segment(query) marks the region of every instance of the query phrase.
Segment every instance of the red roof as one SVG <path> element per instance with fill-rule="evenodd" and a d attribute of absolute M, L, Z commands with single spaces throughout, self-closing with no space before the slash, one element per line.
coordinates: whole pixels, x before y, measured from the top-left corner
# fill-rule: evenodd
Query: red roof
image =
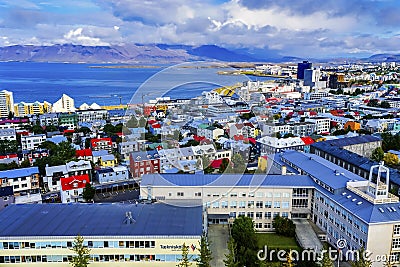
<path fill-rule="evenodd" d="M 95 138 L 91 139 L 91 145 L 92 147 L 96 147 L 98 142 L 103 141 L 105 141 L 109 143 L 109 145 L 112 145 L 112 141 L 110 137 L 105 137 L 107 138 Z"/>
<path fill-rule="evenodd" d="M 65 131 L 64 129 L 64 134 L 67 133 L 73 133 L 76 131 L 72 129 L 66 129 Z"/>
<path fill-rule="evenodd" d="M 76 150 L 76 157 L 83 157 L 92 156 L 92 151 L 89 147 L 89 149 Z"/>
<path fill-rule="evenodd" d="M 215 169 L 220 168 L 221 163 L 222 165 L 223 159 L 215 159 L 217 160 L 213 160 L 210 165 L 210 166 Z M 229 159 L 226 158 L 228 161 L 229 163 Z"/>
<path fill-rule="evenodd" d="M 0 155 L 0 159 L 7 159 L 12 158 L 16 158 L 19 156 L 16 154 L 11 154 L 7 155 Z"/>
<path fill-rule="evenodd" d="M 152 119 L 148 121 L 148 124 L 153 125 L 151 124 L 157 123 L 157 121 Z"/>
<path fill-rule="evenodd" d="M 200 142 L 206 138 L 203 136 L 194 135 L 193 138 L 195 141 Z"/>
<path fill-rule="evenodd" d="M 317 115 L 317 112 L 315 111 L 310 111 L 310 115 L 315 116 Z"/>
<path fill-rule="evenodd" d="M 82 188 L 84 188 L 88 182 L 89 184 L 90 182 L 88 174 L 84 174 L 84 175 L 73 176 L 65 178 L 61 178 L 60 180 L 62 189 L 62 191 L 72 190 Z"/>
<path fill-rule="evenodd" d="M 152 126 L 150 127 L 155 128 L 161 128 L 161 125 L 159 123 L 155 123 L 150 125 Z"/>
<path fill-rule="evenodd" d="M 314 143 L 315 142 L 312 138 L 307 136 L 308 137 L 301 137 L 301 139 L 305 144 L 306 145 L 310 145 Z"/>

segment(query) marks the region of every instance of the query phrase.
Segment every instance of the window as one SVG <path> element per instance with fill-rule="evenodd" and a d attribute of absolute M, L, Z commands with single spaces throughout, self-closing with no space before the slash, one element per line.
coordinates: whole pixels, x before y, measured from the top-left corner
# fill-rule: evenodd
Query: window
<path fill-rule="evenodd" d="M 264 223 L 264 228 L 266 229 L 270 229 L 272 225 L 270 224 L 272 223 Z"/>
<path fill-rule="evenodd" d="M 211 207 L 214 208 L 219 208 L 219 203 L 220 202 L 216 201 L 212 203 Z"/>
<path fill-rule="evenodd" d="M 288 192 L 284 193 L 283 194 L 283 198 L 290 198 L 290 193 L 286 193 Z"/>
<path fill-rule="evenodd" d="M 248 206 L 247 204 L 248 208 L 254 208 L 254 201 L 248 201 Z"/>
<path fill-rule="evenodd" d="M 237 206 L 237 201 L 231 201 L 230 204 L 230 208 L 236 208 Z"/>
<path fill-rule="evenodd" d="M 273 214 L 273 218 L 275 218 L 281 215 L 280 214 L 279 212 L 274 212 Z"/>
<path fill-rule="evenodd" d="M 274 208 L 280 208 L 280 201 L 275 201 L 274 204 Z"/>
<path fill-rule="evenodd" d="M 201 197 L 201 192 L 195 192 L 195 196 L 197 197 Z"/>
<path fill-rule="evenodd" d="M 247 217 L 252 218 L 254 218 L 254 212 L 247 212 Z"/>
<path fill-rule="evenodd" d="M 257 198 L 261 198 L 265 196 L 264 195 L 263 192 L 257 192 L 256 195 Z"/>
<path fill-rule="evenodd" d="M 281 193 L 280 192 L 276 192 L 275 194 L 274 192 L 274 197 L 276 198 L 280 198 L 281 197 Z"/>
<path fill-rule="evenodd" d="M 271 192 L 267 192 L 266 195 L 267 198 L 272 198 L 272 196 L 273 196 Z"/>
<path fill-rule="evenodd" d="M 272 206 L 272 201 L 266 201 L 265 204 L 265 208 L 271 208 Z"/>
<path fill-rule="evenodd" d="M 260 212 L 256 212 L 256 219 L 262 219 L 262 214 L 264 213 Z"/>
<path fill-rule="evenodd" d="M 263 201 L 257 201 L 256 204 L 256 208 L 263 208 Z"/>
<path fill-rule="evenodd" d="M 284 218 L 288 218 L 289 213 L 287 212 L 282 212 L 282 217 Z"/>
<path fill-rule="evenodd" d="M 392 245 L 392 249 L 396 249 L 400 248 L 400 238 L 395 238 L 394 240 L 393 238 Z"/>
<path fill-rule="evenodd" d="M 237 197 L 237 193 L 232 193 L 231 192 L 230 197 Z"/>
<path fill-rule="evenodd" d="M 177 196 L 179 197 L 183 197 L 184 196 L 184 192 L 177 192 Z"/>
<path fill-rule="evenodd" d="M 289 201 L 282 201 L 282 208 L 285 208 L 283 209 L 287 208 L 286 209 L 289 208 Z"/>
<path fill-rule="evenodd" d="M 246 206 L 246 201 L 240 201 L 239 204 L 239 208 L 245 208 Z"/>
<path fill-rule="evenodd" d="M 394 228 L 394 235 L 399 235 L 400 233 L 400 225 L 395 225 Z M 354 223 L 356 223 L 355 221 Z"/>
<path fill-rule="evenodd" d="M 228 201 L 221 201 L 221 208 L 228 208 Z"/>

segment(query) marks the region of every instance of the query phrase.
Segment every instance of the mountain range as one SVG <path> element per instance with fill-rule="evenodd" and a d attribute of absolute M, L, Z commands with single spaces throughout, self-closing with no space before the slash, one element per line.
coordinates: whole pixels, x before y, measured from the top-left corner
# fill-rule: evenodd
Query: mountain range
<path fill-rule="evenodd" d="M 229 49 L 214 45 L 191 46 L 187 45 L 178 45 L 156 44 L 147 45 L 139 44 L 133 44 L 109 46 L 87 46 L 68 44 L 43 46 L 25 45 L 19 45 L 0 47 L 0 61 L 58 62 L 78 63 L 82 62 L 89 63 L 128 63 L 132 64 L 139 63 L 175 63 L 200 60 L 213 61 L 240 62 L 297 62 L 304 59 L 296 57 L 283 56 L 277 51 L 265 49 Z M 356 61 L 373 62 L 393 61 L 400 62 L 400 55 L 388 54 L 379 54 L 363 59 L 356 59 Z M 322 61 L 329 61 L 332 59 L 326 59 Z M 313 59 L 307 60 L 318 61 Z"/>

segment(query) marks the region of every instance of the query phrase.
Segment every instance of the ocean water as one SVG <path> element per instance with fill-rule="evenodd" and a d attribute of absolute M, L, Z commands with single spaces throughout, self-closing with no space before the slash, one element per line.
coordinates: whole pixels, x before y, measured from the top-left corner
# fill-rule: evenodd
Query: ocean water
<path fill-rule="evenodd" d="M 6 62 L 0 62 L 0 90 L 4 89 L 13 92 L 15 103 L 22 101 L 28 102 L 41 101 L 47 101 L 54 104 L 64 93 L 74 98 L 76 106 L 86 103 L 90 104 L 95 102 L 100 105 L 116 105 L 120 103 L 139 103 L 162 96 L 169 96 L 173 98 L 190 98 L 200 95 L 204 91 L 208 91 L 221 86 L 231 85 L 248 80 L 265 80 L 270 78 L 264 78 L 249 77 L 242 75 L 235 76 L 221 75 L 217 74 L 218 71 L 227 69 L 211 68 L 197 68 L 203 64 L 194 62 L 171 66 L 160 65 L 148 66 L 136 66 L 132 68 L 114 68 L 115 65 L 78 64 L 60 63 L 7 62 Z M 93 66 L 106 66 L 106 68 L 93 68 Z"/>

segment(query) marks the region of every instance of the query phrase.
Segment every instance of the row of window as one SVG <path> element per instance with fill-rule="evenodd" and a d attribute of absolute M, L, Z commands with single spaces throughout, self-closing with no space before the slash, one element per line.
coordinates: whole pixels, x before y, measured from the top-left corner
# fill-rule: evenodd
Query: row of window
<path fill-rule="evenodd" d="M 241 216 L 245 216 L 254 219 L 273 219 L 279 216 L 286 218 L 290 217 L 289 216 L 289 212 L 281 212 L 283 213 L 277 212 L 231 212 L 230 215 L 231 218 L 235 218 Z"/>
<path fill-rule="evenodd" d="M 123 254 L 125 255 L 118 254 L 120 255 L 90 255 L 90 262 L 112 262 L 149 261 L 175 262 L 179 262 L 182 256 L 179 254 L 159 254 L 155 255 L 143 254 L 138 255 L 138 254 L 133 255 L 129 254 Z M 32 256 L 0 256 L 0 263 L 27 263 L 50 262 L 71 262 L 73 255 L 34 255 Z M 193 256 L 192 261 L 196 260 Z"/>
<path fill-rule="evenodd" d="M 230 201 L 231 202 L 225 201 L 216 201 L 212 202 L 207 202 L 206 204 L 207 208 L 228 208 L 228 203 L 230 208 L 256 208 L 260 209 L 265 208 L 280 208 L 287 209 L 291 206 L 289 201 L 273 201 L 275 202 L 269 201 L 264 201 L 266 202 L 260 201 Z"/>
<path fill-rule="evenodd" d="M 0 249 L 37 249 L 58 248 L 72 248 L 74 244 L 70 241 L 58 241 L 56 242 L 0 242 Z M 84 241 L 84 245 L 90 248 L 155 248 L 155 241 Z"/>

